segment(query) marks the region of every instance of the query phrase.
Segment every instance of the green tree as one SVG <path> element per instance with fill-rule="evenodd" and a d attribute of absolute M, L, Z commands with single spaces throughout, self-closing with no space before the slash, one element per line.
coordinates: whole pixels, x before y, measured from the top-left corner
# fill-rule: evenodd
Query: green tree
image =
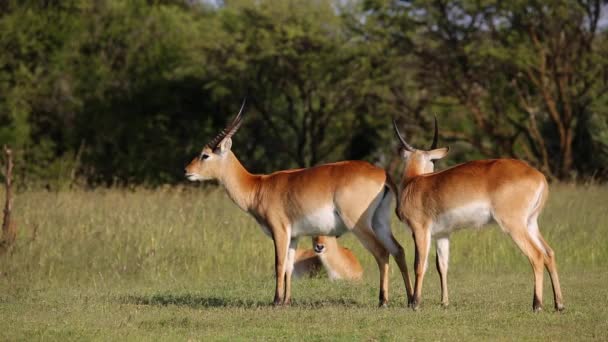
<path fill-rule="evenodd" d="M 416 76 L 420 89 L 433 94 L 435 105 L 443 105 L 459 116 L 463 111 L 471 124 L 469 129 L 459 127 L 465 138 L 484 155 L 507 155 L 523 157 L 533 162 L 549 175 L 561 178 L 569 178 L 575 174 L 590 175 L 603 166 L 595 164 L 592 156 L 602 153 L 591 133 L 592 121 L 599 120 L 598 104 L 605 103 L 606 79 L 598 76 L 604 74 L 608 64 L 598 41 L 604 33 L 598 29 L 602 1 L 582 1 L 562 0 L 553 2 L 521 1 L 506 2 L 496 1 L 367 1 L 366 5 L 383 30 L 394 33 L 389 36 L 389 44 L 401 47 L 401 55 L 416 58 Z M 582 153 L 574 153 L 575 148 Z"/>
<path fill-rule="evenodd" d="M 266 171 L 282 167 L 296 166 L 306 167 L 330 160 L 338 160 L 349 151 L 354 153 L 351 138 L 359 122 L 356 118 L 366 91 L 367 67 L 364 54 L 357 44 L 353 35 L 346 27 L 330 1 L 303 2 L 299 1 L 251 1 L 224 8 L 219 15 L 224 34 L 218 38 L 218 44 L 206 53 L 212 58 L 212 64 L 217 66 L 214 82 L 210 85 L 219 98 L 227 98 L 236 103 L 233 94 L 228 94 L 227 89 L 236 90 L 248 97 L 249 111 L 251 116 L 249 134 L 256 138 L 248 141 L 250 153 L 254 153 L 255 145 L 261 144 L 266 158 L 261 158 L 266 165 L 256 165 Z"/>

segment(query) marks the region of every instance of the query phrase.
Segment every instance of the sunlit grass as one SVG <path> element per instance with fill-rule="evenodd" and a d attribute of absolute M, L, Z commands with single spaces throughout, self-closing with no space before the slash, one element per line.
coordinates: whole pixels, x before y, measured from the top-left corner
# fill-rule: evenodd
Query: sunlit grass
<path fill-rule="evenodd" d="M 390 309 L 377 310 L 378 272 L 373 259 L 351 235 L 345 235 L 340 242 L 355 251 L 365 269 L 364 281 L 357 283 L 330 282 L 324 278 L 299 280 L 294 283 L 292 307 L 276 309 L 269 306 L 274 291 L 272 242 L 261 231 L 254 221 L 230 202 L 221 190 L 190 188 L 76 191 L 53 193 L 41 191 L 18 194 L 14 209 L 19 231 L 17 244 L 11 255 L 0 258 L 0 339 L 91 339 L 141 338 L 248 339 L 259 337 L 274 339 L 401 339 L 409 337 L 428 339 L 535 339 L 603 339 L 607 338 L 608 268 L 608 186 L 596 186 L 552 185 L 550 199 L 540 222 L 541 231 L 556 253 L 567 310 L 564 314 L 553 314 L 550 281 L 545 277 L 545 312 L 538 315 L 531 314 L 532 274 L 528 262 L 508 236 L 497 227 L 459 232 L 453 235 L 449 278 L 451 307 L 447 310 L 440 309 L 438 280 L 434 267 L 429 267 L 423 294 L 423 308 L 416 313 L 404 308 L 404 289 L 394 262 L 391 268 Z M 392 228 L 406 249 L 411 272 L 413 262 L 413 246 L 410 235 L 395 218 Z M 300 247 L 310 247 L 309 239 L 301 239 Z"/>

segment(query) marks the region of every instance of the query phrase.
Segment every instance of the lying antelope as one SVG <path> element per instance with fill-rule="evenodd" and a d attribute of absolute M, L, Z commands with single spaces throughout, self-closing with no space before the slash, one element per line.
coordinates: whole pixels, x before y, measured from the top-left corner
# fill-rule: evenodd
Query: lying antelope
<path fill-rule="evenodd" d="M 322 269 L 323 265 L 313 249 L 302 249 L 298 248 L 295 253 L 294 260 L 294 266 L 292 276 L 297 278 L 308 277 L 312 277 L 318 275 L 321 269 Z"/>
<path fill-rule="evenodd" d="M 433 173 L 433 161 L 445 157 L 449 148 L 437 148 L 438 127 L 435 119 L 435 134 L 430 151 L 418 150 L 409 145 L 400 134 L 396 123 L 393 119 L 394 129 L 402 145 L 400 153 L 406 161 L 402 180 L 397 214 L 401 220 L 406 222 L 413 232 L 416 250 L 415 265 L 415 283 L 412 307 L 416 309 L 420 303 L 423 279 L 426 270 L 431 238 L 435 236 L 437 250 L 436 263 L 440 276 L 442 293 L 441 300 L 443 305 L 448 305 L 447 275 L 449 255 L 449 237 L 454 230 L 468 226 L 481 226 L 493 221 L 497 222 L 503 230 L 508 233 L 524 254 L 528 257 L 534 272 L 534 287 L 533 310 L 538 311 L 542 309 L 543 274 L 543 264 L 548 270 L 553 286 L 555 308 L 560 311 L 564 309 L 554 253 L 540 233 L 537 221 L 548 195 L 548 184 L 543 174 L 520 160 L 508 159 L 500 159 L 473 161 L 458 165 L 451 168 Z"/>
<path fill-rule="evenodd" d="M 411 299 L 411 288 L 403 249 L 395 239 L 390 229 L 390 209 L 394 188 L 386 172 L 382 169 L 362 161 L 347 161 L 322 165 L 310 168 L 281 171 L 266 175 L 251 174 L 245 169 L 231 150 L 232 138 L 242 123 L 242 108 L 233 121 L 204 148 L 185 168 L 186 177 L 191 181 L 204 180 L 218 180 L 225 188 L 229 196 L 238 207 L 252 215 L 266 233 L 274 241 L 276 286 L 274 300 L 274 305 L 289 304 L 291 295 L 291 278 L 298 238 L 302 236 L 327 235 L 337 236 L 351 230 L 376 259 L 380 272 L 380 306 L 388 303 L 388 281 L 389 253 L 393 255 L 400 269 L 407 291 L 408 303 Z"/>
<path fill-rule="evenodd" d="M 359 280 L 362 278 L 363 272 L 361 265 L 355 255 L 348 249 L 340 246 L 335 237 L 325 236 L 318 236 L 313 238 L 313 248 L 325 269 L 328 275 L 331 280 L 343 279 L 348 280 Z"/>
<path fill-rule="evenodd" d="M 336 237 L 330 236 L 317 236 L 312 238 L 313 244 L 313 249 L 296 249 L 294 268 L 292 276 L 296 277 L 315 276 L 323 269 L 325 269 L 329 278 L 332 280 L 340 279 L 347 280 L 359 280 L 362 278 L 363 270 L 356 256 L 347 248 L 340 246 Z"/>

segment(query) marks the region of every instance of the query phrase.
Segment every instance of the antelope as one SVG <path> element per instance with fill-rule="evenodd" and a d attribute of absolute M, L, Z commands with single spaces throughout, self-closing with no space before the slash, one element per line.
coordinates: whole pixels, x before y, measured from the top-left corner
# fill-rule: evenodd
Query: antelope
<path fill-rule="evenodd" d="M 446 157 L 449 147 L 437 148 L 438 129 L 435 117 L 435 132 L 431 149 L 427 151 L 415 149 L 407 143 L 399 131 L 395 119 L 393 123 L 395 132 L 401 143 L 400 154 L 405 160 L 404 170 L 400 187 L 401 191 L 398 199 L 397 216 L 409 226 L 414 236 L 415 248 L 415 281 L 412 308 L 417 309 L 421 300 L 422 284 L 427 266 L 431 237 L 436 238 L 436 266 L 440 276 L 441 286 L 441 301 L 444 306 L 448 305 L 447 275 L 449 256 L 449 242 L 450 234 L 457 229 L 472 226 L 480 227 L 494 221 L 509 235 L 529 260 L 534 274 L 533 310 L 536 312 L 542 310 L 543 272 L 543 264 L 549 272 L 553 287 L 555 309 L 559 311 L 564 309 L 554 252 L 540 233 L 537 220 L 548 197 L 548 184 L 544 175 L 521 160 L 509 159 L 498 159 L 471 161 L 434 173 L 433 161 Z"/>
<path fill-rule="evenodd" d="M 336 237 L 330 236 L 317 236 L 312 238 L 313 245 L 313 249 L 296 249 L 294 268 L 292 276 L 298 278 L 308 276 L 316 276 L 322 268 L 325 269 L 328 275 L 331 280 L 341 279 L 350 280 L 359 280 L 362 278 L 363 270 L 355 255 L 347 248 L 341 247 L 338 243 Z"/>
<path fill-rule="evenodd" d="M 359 262 L 354 254 L 349 249 L 339 246 L 335 237 L 321 236 L 313 237 L 313 248 L 319 259 L 326 270 L 328 275 L 331 280 L 343 279 L 348 280 L 360 280 L 363 274 L 363 270 Z"/>
<path fill-rule="evenodd" d="M 345 161 L 306 168 L 280 171 L 269 174 L 250 174 L 231 150 L 233 136 L 242 124 L 243 102 L 240 111 L 230 124 L 206 145 L 199 154 L 185 167 L 185 176 L 192 181 L 217 180 L 225 189 L 228 195 L 237 206 L 251 215 L 261 227 L 264 233 L 273 239 L 275 255 L 275 286 L 274 305 L 289 305 L 291 297 L 291 277 L 294 267 L 295 253 L 299 237 L 321 235 L 338 236 L 351 230 L 376 260 L 380 273 L 379 306 L 388 304 L 388 281 L 389 253 L 393 256 L 401 272 L 409 303 L 412 291 L 403 249 L 394 237 L 390 228 L 390 207 L 396 189 L 385 170 L 362 161 Z"/>
<path fill-rule="evenodd" d="M 292 275 L 294 277 L 299 278 L 307 276 L 313 276 L 317 275 L 323 266 L 320 260 L 316 254 L 313 249 L 301 249 L 297 248 L 295 253 L 294 262 L 294 269 Z"/>

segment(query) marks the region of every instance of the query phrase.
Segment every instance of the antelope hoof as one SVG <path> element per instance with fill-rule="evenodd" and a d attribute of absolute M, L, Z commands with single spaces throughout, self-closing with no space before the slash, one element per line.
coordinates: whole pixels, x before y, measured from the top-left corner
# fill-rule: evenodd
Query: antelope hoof
<path fill-rule="evenodd" d="M 382 308 L 388 308 L 388 303 L 383 301 L 381 301 L 380 303 L 379 301 L 379 306 L 377 307 Z"/>
<path fill-rule="evenodd" d="M 447 309 L 449 307 L 449 303 L 447 302 L 442 302 L 441 305 L 444 309 Z"/>
<path fill-rule="evenodd" d="M 561 312 L 565 310 L 565 306 L 561 303 L 557 304 L 555 306 L 556 311 Z"/>
<path fill-rule="evenodd" d="M 419 307 L 419 302 L 418 300 L 414 300 L 411 305 L 411 307 L 414 311 L 418 311 Z"/>
<path fill-rule="evenodd" d="M 537 307 L 536 304 L 533 308 L 533 312 L 536 313 L 541 312 L 542 310 L 542 306 L 538 305 Z"/>

